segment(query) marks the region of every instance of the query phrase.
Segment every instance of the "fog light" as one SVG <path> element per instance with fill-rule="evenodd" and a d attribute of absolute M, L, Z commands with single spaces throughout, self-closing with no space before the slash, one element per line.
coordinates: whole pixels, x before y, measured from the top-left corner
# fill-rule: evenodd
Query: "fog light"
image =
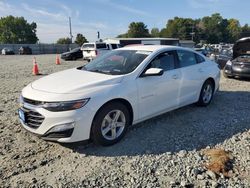
<path fill-rule="evenodd" d="M 68 123 L 57 125 L 50 129 L 46 134 L 50 133 L 61 132 L 72 129 L 74 128 L 75 122 L 70 122 L 72 123 Z"/>

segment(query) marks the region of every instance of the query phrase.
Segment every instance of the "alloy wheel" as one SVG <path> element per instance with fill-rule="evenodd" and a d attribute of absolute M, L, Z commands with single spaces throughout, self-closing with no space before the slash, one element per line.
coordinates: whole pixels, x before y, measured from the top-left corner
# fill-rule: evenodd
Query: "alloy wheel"
<path fill-rule="evenodd" d="M 204 87 L 203 92 L 203 96 L 202 94 L 203 97 L 202 98 L 204 102 L 205 103 L 209 103 L 212 97 L 213 93 L 213 89 L 211 85 L 209 84 L 208 84 Z"/>
<path fill-rule="evenodd" d="M 108 140 L 114 140 L 120 136 L 122 134 L 126 124 L 126 119 L 124 113 L 120 110 L 112 110 L 105 116 L 102 122 L 101 128 L 101 132 L 103 137 Z"/>

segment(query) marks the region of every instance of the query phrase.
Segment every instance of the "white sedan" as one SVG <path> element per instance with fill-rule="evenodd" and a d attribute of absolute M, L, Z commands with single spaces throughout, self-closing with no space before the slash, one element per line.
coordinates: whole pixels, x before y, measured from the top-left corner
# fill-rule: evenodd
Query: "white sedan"
<path fill-rule="evenodd" d="M 148 46 L 134 46 L 117 49 L 97 58 L 84 66 L 55 73 L 37 80 L 25 87 L 22 91 L 20 98 L 20 102 L 19 117 L 24 128 L 31 132 L 40 136 L 44 139 L 67 143 L 90 139 L 94 141 L 94 143 L 102 145 L 111 145 L 119 141 L 125 134 L 129 126 L 161 114 L 181 107 L 189 104 L 196 103 L 201 106 L 207 106 L 211 101 L 215 92 L 219 87 L 220 72 L 217 64 L 211 61 L 202 55 L 196 52 L 185 48 L 170 46 L 146 45 Z"/>

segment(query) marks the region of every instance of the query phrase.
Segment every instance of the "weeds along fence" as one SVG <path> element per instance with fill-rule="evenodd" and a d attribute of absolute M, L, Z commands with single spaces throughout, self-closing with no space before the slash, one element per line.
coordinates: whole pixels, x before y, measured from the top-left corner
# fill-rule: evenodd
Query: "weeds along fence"
<path fill-rule="evenodd" d="M 22 46 L 27 46 L 31 48 L 33 54 L 54 54 L 58 53 L 59 54 L 67 51 L 74 48 L 78 47 L 78 45 L 76 44 L 0 44 L 0 55 L 3 48 L 10 48 L 15 51 L 13 52 L 16 54 L 20 53 L 19 52 L 19 48 Z"/>

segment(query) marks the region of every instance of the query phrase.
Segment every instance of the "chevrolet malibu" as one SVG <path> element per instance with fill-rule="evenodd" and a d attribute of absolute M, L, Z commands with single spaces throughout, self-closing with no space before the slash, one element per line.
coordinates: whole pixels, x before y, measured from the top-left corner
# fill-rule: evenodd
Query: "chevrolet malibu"
<path fill-rule="evenodd" d="M 219 86 L 220 72 L 217 64 L 211 61 L 199 53 L 185 48 L 169 46 L 146 45 L 148 46 L 133 46 L 117 49 L 97 58 L 84 66 L 55 73 L 32 82 L 23 89 L 20 98 L 19 118 L 24 128 L 46 140 L 50 140 L 54 141 L 67 143 L 90 139 L 94 141 L 94 143 L 105 146 L 114 144 L 123 138 L 129 126 L 153 117 L 189 104 L 195 103 L 201 106 L 207 106 L 211 101 L 215 92 Z"/>

